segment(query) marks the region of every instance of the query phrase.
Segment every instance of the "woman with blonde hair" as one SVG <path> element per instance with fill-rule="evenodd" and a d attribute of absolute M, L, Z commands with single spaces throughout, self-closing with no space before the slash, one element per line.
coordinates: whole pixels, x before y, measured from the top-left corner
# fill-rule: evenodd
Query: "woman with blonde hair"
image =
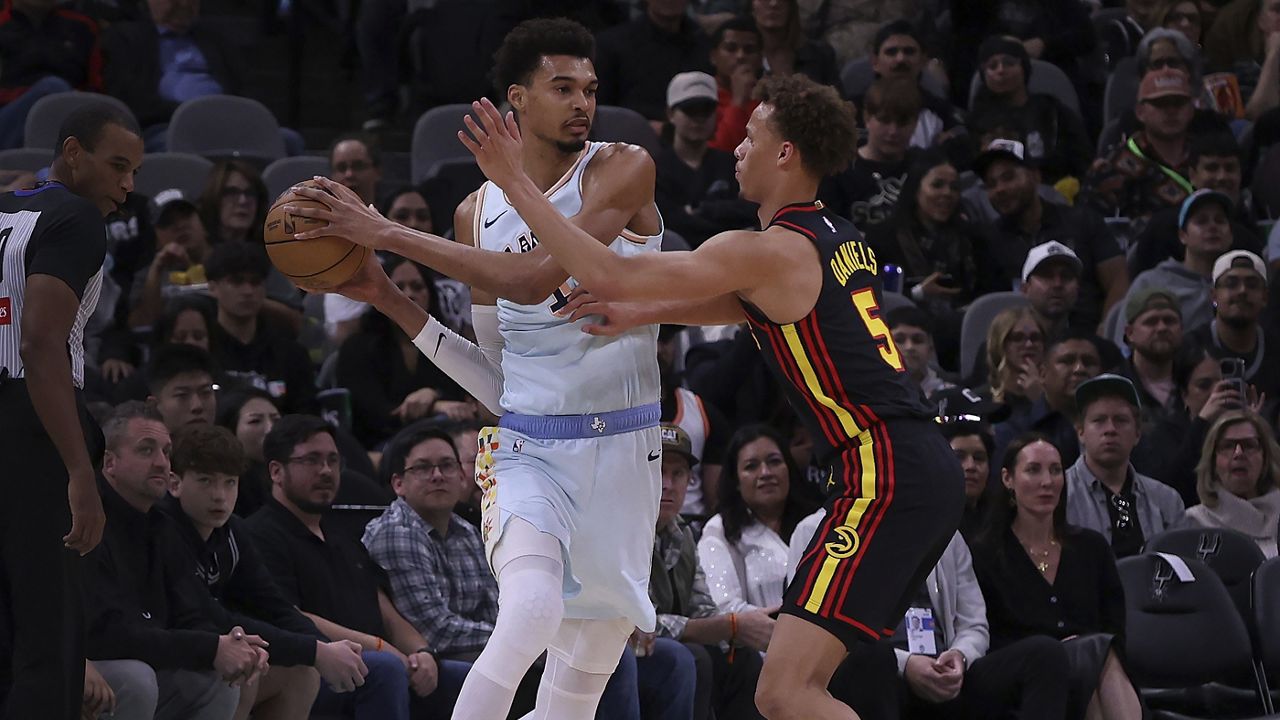
<path fill-rule="evenodd" d="M 1276 479 L 1280 477 L 1280 448 L 1271 430 L 1260 416 L 1253 412 L 1233 411 L 1222 415 L 1210 428 L 1206 437 L 1197 469 L 1197 493 L 1202 504 L 1189 508 L 1186 512 L 1187 519 L 1196 526 L 1232 529 L 1251 536 L 1267 558 L 1277 557 L 1277 525 L 1280 520 L 1280 488 L 1276 488 Z"/>
<path fill-rule="evenodd" d="M 993 400 L 1015 407 L 1028 406 L 1042 395 L 1039 367 L 1044 358 L 1047 330 L 1029 307 L 1009 308 L 998 314 L 992 322 L 988 331 L 985 355 L 990 390 Z"/>

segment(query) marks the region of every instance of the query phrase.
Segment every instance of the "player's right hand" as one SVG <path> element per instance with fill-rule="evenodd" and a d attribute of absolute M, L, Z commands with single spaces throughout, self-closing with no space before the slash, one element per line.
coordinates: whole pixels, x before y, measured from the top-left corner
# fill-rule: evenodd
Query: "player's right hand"
<path fill-rule="evenodd" d="M 374 257 L 367 257 L 352 277 L 332 291 L 354 300 L 367 303 L 375 306 L 390 293 L 398 292 L 397 288 L 391 283 L 381 263 Z"/>
<path fill-rule="evenodd" d="M 336 236 L 375 250 L 382 249 L 382 231 L 389 228 L 400 228 L 398 224 L 384 217 L 370 206 L 366 205 L 355 192 L 343 185 L 324 177 L 313 178 L 324 190 L 300 185 L 291 188 L 296 195 L 317 201 L 326 207 L 286 205 L 285 210 L 289 214 L 323 221 L 328 224 L 306 232 L 294 234 L 295 239 L 303 240 L 329 236 Z"/>
<path fill-rule="evenodd" d="M 93 550 L 100 542 L 105 524 L 105 515 L 92 470 L 71 476 L 68 486 L 68 498 L 72 519 L 71 531 L 63 538 L 65 548 L 78 552 L 82 557 Z"/>
<path fill-rule="evenodd" d="M 596 316 L 600 320 L 583 325 L 581 330 L 588 334 L 609 337 L 616 336 L 644 323 L 639 318 L 636 307 L 629 303 L 608 302 L 599 300 L 588 291 L 580 286 L 568 295 L 568 302 L 557 314 L 561 316 L 568 316 L 572 322 L 588 316 Z"/>

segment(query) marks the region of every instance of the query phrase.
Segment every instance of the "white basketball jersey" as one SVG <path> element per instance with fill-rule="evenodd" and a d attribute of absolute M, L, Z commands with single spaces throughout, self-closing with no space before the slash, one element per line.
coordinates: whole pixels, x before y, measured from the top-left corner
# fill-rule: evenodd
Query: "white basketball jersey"
<path fill-rule="evenodd" d="M 504 392 L 500 403 L 507 412 L 535 415 L 564 415 L 614 411 L 659 402 L 660 384 L 656 358 L 657 326 L 641 326 L 614 338 L 590 336 L 580 329 L 589 319 L 573 322 L 555 314 L 577 283 L 572 277 L 554 293 L 538 305 L 522 305 L 500 298 L 497 303 L 499 326 L 505 345 L 503 354 Z M 524 253 L 536 247 L 538 241 L 498 187 L 487 181 L 479 190 L 473 231 L 479 247 L 491 251 Z M 545 194 L 557 210 L 568 218 L 582 210 L 582 177 L 589 162 L 605 144 L 589 142 L 568 172 Z M 608 246 L 615 253 L 623 257 L 660 250 L 661 233 L 644 238 L 626 230 Z"/>

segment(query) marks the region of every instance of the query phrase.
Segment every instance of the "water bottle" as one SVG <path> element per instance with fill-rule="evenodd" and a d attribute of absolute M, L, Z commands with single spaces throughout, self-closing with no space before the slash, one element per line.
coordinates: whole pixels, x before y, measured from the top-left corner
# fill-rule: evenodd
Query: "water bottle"
<path fill-rule="evenodd" d="M 882 279 L 884 291 L 902 293 L 902 285 L 903 271 L 901 267 L 893 264 L 887 264 L 882 267 Z"/>

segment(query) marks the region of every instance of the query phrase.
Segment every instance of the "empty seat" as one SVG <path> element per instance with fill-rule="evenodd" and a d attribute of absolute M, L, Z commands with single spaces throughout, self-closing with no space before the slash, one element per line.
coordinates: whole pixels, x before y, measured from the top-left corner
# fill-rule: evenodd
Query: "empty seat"
<path fill-rule="evenodd" d="M 200 156 L 183 153 L 166 152 L 146 154 L 135 179 L 135 192 L 152 197 L 164 190 L 174 188 L 180 189 L 186 198 L 193 201 L 200 196 L 203 191 L 213 167 L 213 163 L 207 159 Z"/>
<path fill-rule="evenodd" d="M 262 179 L 267 187 L 268 197 L 273 201 L 290 187 L 299 182 L 318 176 L 329 176 L 331 168 L 327 157 L 308 155 L 282 158 L 271 163 L 262 173 Z"/>
<path fill-rule="evenodd" d="M 411 150 L 411 179 L 414 184 L 419 184 L 426 180 L 434 167 L 443 160 L 472 157 L 457 137 L 457 132 L 464 129 L 463 118 L 472 110 L 469 104 L 451 104 L 433 108 L 419 117 L 413 131 Z"/>
<path fill-rule="evenodd" d="M 606 142 L 623 142 L 638 145 L 644 148 L 652 155 L 656 155 L 660 146 L 659 138 L 648 120 L 637 112 L 628 108 L 602 105 L 597 108 L 590 136 L 594 140 Z"/>
<path fill-rule="evenodd" d="M 168 129 L 167 148 L 170 152 L 186 152 L 210 158 L 237 157 L 266 163 L 285 156 L 285 148 L 277 119 L 265 105 L 253 99 L 227 95 L 211 95 L 183 102 L 173 113 Z"/>
<path fill-rule="evenodd" d="M 87 105 L 96 104 L 108 104 L 125 113 L 128 117 L 133 118 L 133 114 L 123 102 L 112 96 L 96 93 L 72 91 L 44 96 L 34 103 L 26 118 L 24 129 L 24 148 L 55 149 L 58 134 L 65 119 L 74 111 Z"/>
<path fill-rule="evenodd" d="M 50 149 L 38 148 L 15 148 L 0 151 L 0 170 L 10 170 L 35 172 L 50 166 L 53 159 L 53 153 Z"/>

